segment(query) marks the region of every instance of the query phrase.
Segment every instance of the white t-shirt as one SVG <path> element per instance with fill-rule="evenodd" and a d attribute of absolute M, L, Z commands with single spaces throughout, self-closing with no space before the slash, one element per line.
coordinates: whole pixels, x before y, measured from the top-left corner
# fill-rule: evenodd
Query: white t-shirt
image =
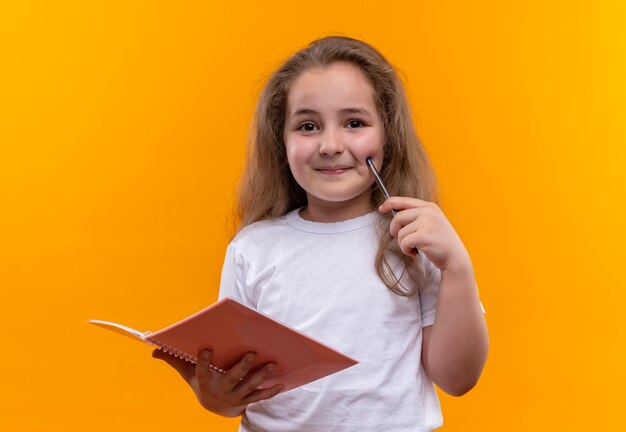
<path fill-rule="evenodd" d="M 432 431 L 443 424 L 438 398 L 432 382 L 426 375 L 421 363 L 422 327 L 434 324 L 440 271 L 422 255 L 427 282 L 419 296 L 403 297 L 391 292 L 375 273 L 374 260 L 378 242 L 374 228 L 377 212 L 337 223 L 318 223 L 303 220 L 295 210 L 282 217 L 255 223 L 243 229 L 228 246 L 220 285 L 220 298 L 229 296 L 303 332 L 329 346 L 359 361 L 357 365 L 267 400 L 248 405 L 243 417 L 239 431 L 295 432 L 327 432 L 382 431 L 405 432 Z M 408 278 L 404 277 L 402 283 L 409 284 Z"/>

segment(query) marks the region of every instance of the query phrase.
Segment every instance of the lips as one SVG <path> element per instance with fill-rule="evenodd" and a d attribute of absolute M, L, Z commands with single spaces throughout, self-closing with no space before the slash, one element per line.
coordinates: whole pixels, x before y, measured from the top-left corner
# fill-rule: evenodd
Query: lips
<path fill-rule="evenodd" d="M 351 169 L 352 169 L 352 167 L 344 166 L 339 166 L 335 167 L 328 167 L 316 168 L 315 170 L 323 174 L 332 175 L 338 175 L 342 174 Z"/>

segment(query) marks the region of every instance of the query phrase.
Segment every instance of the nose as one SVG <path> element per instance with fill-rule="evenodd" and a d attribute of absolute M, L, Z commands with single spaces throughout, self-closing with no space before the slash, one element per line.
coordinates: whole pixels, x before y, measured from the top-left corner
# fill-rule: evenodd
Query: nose
<path fill-rule="evenodd" d="M 321 155 L 325 155 L 330 156 L 342 153 L 344 150 L 344 146 L 340 132 L 332 128 L 328 128 L 324 133 L 320 135 L 319 152 Z"/>

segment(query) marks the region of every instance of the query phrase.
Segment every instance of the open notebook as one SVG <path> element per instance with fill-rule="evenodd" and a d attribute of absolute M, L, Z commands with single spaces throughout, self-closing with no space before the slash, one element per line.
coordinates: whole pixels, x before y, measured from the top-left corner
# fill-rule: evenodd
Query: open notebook
<path fill-rule="evenodd" d="M 238 362 L 247 352 L 255 352 L 257 355 L 253 370 L 271 361 L 276 362 L 276 369 L 260 388 L 267 388 L 279 383 L 285 386 L 283 392 L 303 385 L 357 364 L 357 361 L 315 340 L 300 332 L 228 297 L 176 323 L 154 333 L 148 332 L 144 333 L 123 325 L 99 320 L 92 320 L 88 322 L 138 340 L 142 340 L 185 360 L 196 363 L 198 353 L 204 349 L 211 349 L 213 353 L 212 370 L 217 373 L 223 373 Z"/>

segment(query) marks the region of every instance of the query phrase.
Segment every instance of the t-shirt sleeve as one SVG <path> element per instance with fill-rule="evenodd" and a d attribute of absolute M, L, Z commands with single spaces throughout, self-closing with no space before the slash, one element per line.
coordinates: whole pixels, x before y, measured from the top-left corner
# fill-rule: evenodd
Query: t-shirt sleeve
<path fill-rule="evenodd" d="M 218 298 L 221 300 L 226 297 L 230 297 L 235 300 L 249 307 L 255 307 L 248 295 L 245 283 L 244 265 L 242 257 L 238 254 L 235 245 L 232 243 L 227 247 L 221 275 L 221 279 Z"/>
<path fill-rule="evenodd" d="M 430 326 L 434 324 L 436 312 L 438 293 L 441 277 L 441 271 L 425 257 L 423 257 L 424 263 L 424 270 L 426 277 L 426 281 L 422 290 L 419 295 L 420 297 L 421 312 L 422 318 L 422 327 Z"/>

